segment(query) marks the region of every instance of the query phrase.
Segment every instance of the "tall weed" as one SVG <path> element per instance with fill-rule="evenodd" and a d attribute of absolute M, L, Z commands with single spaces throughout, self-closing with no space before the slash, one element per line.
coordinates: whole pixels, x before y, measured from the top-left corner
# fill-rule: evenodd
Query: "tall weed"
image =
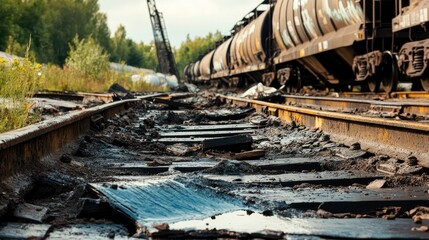
<path fill-rule="evenodd" d="M 27 101 L 27 97 L 30 97 L 37 87 L 41 68 L 41 65 L 33 63 L 28 59 L 15 59 L 10 63 L 0 57 L 0 133 L 15 129 L 20 128 L 30 123 L 29 113 L 31 108 L 31 103 Z"/>
<path fill-rule="evenodd" d="M 56 91 L 106 92 L 113 83 L 118 83 L 130 91 L 135 91 L 139 92 L 150 91 L 167 90 L 161 87 L 154 87 L 144 83 L 132 84 L 130 73 L 125 71 L 121 72 L 116 72 L 110 69 L 109 59 L 109 55 L 105 53 L 101 46 L 91 37 L 80 40 L 76 36 L 70 46 L 70 51 L 65 66 L 61 68 L 57 66 L 47 66 L 44 70 L 43 79 L 41 85 L 43 89 Z"/>

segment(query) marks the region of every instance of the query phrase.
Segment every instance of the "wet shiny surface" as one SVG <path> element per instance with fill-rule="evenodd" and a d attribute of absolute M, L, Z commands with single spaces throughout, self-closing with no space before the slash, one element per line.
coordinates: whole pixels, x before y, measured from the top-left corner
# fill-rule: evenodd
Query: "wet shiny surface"
<path fill-rule="evenodd" d="M 169 178 L 160 180 L 151 180 L 119 183 L 115 182 L 118 185 L 98 184 L 92 184 L 98 191 L 107 196 L 113 205 L 137 221 L 146 226 L 151 226 L 154 224 L 178 222 L 190 219 L 202 219 L 217 214 L 234 210 L 243 209 L 244 205 L 238 200 L 228 196 L 219 194 L 212 190 L 207 188 L 202 188 L 195 184 L 189 183 L 184 183 Z"/>
<path fill-rule="evenodd" d="M 254 213 L 250 214 L 245 211 L 236 211 L 217 216 L 214 218 L 209 218 L 199 221 L 195 221 L 197 220 L 180 222 L 170 225 L 171 229 L 205 230 L 206 229 L 226 229 L 232 231 L 253 233 L 258 232 L 270 231 L 275 232 L 280 231 L 289 234 L 325 236 L 343 238 L 364 238 L 387 239 L 397 238 L 408 239 L 424 239 L 428 237 L 426 233 L 411 230 L 416 226 L 411 219 L 398 219 L 390 221 L 383 219 L 311 219 L 289 218 L 283 218 L 276 216 L 267 217 L 259 213 Z"/>

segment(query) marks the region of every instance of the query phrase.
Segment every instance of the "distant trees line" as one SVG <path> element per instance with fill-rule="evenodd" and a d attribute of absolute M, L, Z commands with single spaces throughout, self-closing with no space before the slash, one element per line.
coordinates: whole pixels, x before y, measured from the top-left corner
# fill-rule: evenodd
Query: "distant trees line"
<path fill-rule="evenodd" d="M 112 37 L 108 27 L 106 14 L 99 11 L 98 0 L 0 0 L 0 50 L 24 57 L 31 38 L 30 56 L 40 63 L 48 63 L 63 66 L 70 50 L 70 45 L 76 36 L 81 40 L 91 37 L 105 50 L 112 62 L 123 62 L 129 65 L 142 68 L 157 69 L 157 62 L 156 53 L 153 42 L 148 43 L 136 42 L 127 38 L 125 26 L 119 26 Z M 222 35 L 218 32 L 202 37 L 192 39 L 188 36 L 178 48 L 174 49 L 176 61 L 179 71 L 182 71 L 186 64 L 194 61 L 202 54 L 214 46 L 216 42 L 222 39 Z M 145 26 L 142 30 L 152 31 L 151 26 Z"/>

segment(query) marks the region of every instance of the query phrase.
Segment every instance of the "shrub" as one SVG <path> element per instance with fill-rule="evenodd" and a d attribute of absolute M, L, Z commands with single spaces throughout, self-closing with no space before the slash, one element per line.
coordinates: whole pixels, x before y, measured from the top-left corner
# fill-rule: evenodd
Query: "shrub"
<path fill-rule="evenodd" d="M 102 47 L 91 37 L 79 41 L 77 37 L 75 37 L 70 45 L 70 50 L 69 55 L 66 61 L 65 67 L 75 71 L 80 74 L 84 77 L 88 77 L 97 80 L 101 78 L 102 74 L 106 72 L 109 68 L 109 55 L 104 52 Z"/>
<path fill-rule="evenodd" d="M 18 59 L 16 58 L 10 63 L 1 58 L 0 59 L 0 132 L 3 132 L 23 127 L 31 122 L 29 115 L 31 107 L 31 103 L 27 101 L 27 97 L 31 96 L 37 87 L 38 85 L 38 80 L 40 75 L 41 65 L 33 63 L 28 59 Z"/>
<path fill-rule="evenodd" d="M 75 37 L 72 44 L 70 44 L 70 49 L 69 56 L 66 60 L 66 64 L 63 68 L 53 65 L 46 66 L 43 71 L 43 79 L 41 82 L 41 88 L 48 90 L 77 92 L 75 91 L 90 92 L 106 92 L 113 83 L 118 83 L 131 91 L 136 91 L 140 92 L 149 91 L 166 91 L 166 89 L 159 87 L 154 87 L 144 83 L 134 84 L 131 80 L 131 74 L 126 71 L 116 72 L 110 69 L 109 59 L 109 55 L 105 53 L 99 44 L 92 38 L 84 39 L 80 41 Z"/>

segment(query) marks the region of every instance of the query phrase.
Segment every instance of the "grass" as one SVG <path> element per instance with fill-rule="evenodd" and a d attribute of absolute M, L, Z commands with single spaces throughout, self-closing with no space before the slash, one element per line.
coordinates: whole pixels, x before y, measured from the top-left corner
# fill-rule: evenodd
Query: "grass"
<path fill-rule="evenodd" d="M 77 35 L 70 46 L 71 50 L 63 68 L 53 65 L 42 66 L 29 60 L 29 58 L 16 58 L 11 63 L 0 57 L 0 133 L 19 128 L 38 121 L 37 114 L 29 114 L 33 110 L 31 104 L 27 99 L 38 89 L 57 91 L 84 92 L 106 92 L 112 84 L 118 83 L 130 91 L 140 92 L 151 91 L 167 91 L 162 87 L 155 87 L 141 82 L 137 83 L 133 83 L 131 79 L 130 73 L 124 72 L 119 73 L 110 69 L 109 57 L 98 44 L 91 37 L 79 41 Z M 31 38 L 27 48 L 27 57 L 31 44 Z"/>
<path fill-rule="evenodd" d="M 112 84 L 117 83 L 121 85 L 130 91 L 139 92 L 168 91 L 166 88 L 150 85 L 143 82 L 136 83 L 132 83 L 130 74 L 125 72 L 119 73 L 112 70 L 107 70 L 100 74 L 98 78 L 94 78 L 67 67 L 61 68 L 57 66 L 51 65 L 43 68 L 42 73 L 42 77 L 39 85 L 41 89 L 56 91 L 83 92 L 107 92 L 109 88 Z"/>
<path fill-rule="evenodd" d="M 168 91 L 168 89 L 162 87 L 152 86 L 142 82 L 132 83 L 130 73 L 119 73 L 109 69 L 103 72 L 96 78 L 82 74 L 75 70 L 67 67 L 61 68 L 57 66 L 53 65 L 42 66 L 27 59 L 15 59 L 12 63 L 0 58 L 0 133 L 20 128 L 40 120 L 40 114 L 32 110 L 32 103 L 27 100 L 38 89 L 57 91 L 82 92 L 106 92 L 113 83 L 118 83 L 130 91 L 139 92 Z"/>
<path fill-rule="evenodd" d="M 32 107 L 31 103 L 27 101 L 27 97 L 31 97 L 31 94 L 34 92 L 38 85 L 39 76 L 41 65 L 34 63 L 27 59 L 14 59 L 12 63 L 0 58 L 0 133 L 23 127 L 38 120 L 37 117 L 31 116 L 30 118 L 30 111 Z"/>

